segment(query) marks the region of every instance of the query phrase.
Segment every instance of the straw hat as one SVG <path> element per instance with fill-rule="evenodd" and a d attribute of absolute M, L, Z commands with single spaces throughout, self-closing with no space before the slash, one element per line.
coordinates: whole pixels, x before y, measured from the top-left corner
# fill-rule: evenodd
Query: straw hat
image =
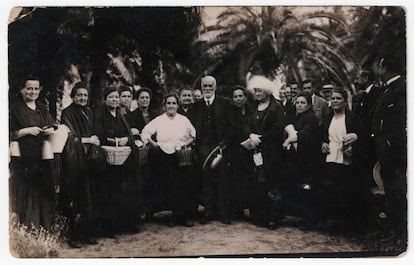
<path fill-rule="evenodd" d="M 376 189 L 375 193 L 384 195 L 385 193 L 384 187 L 383 180 L 380 174 L 381 168 L 379 161 L 374 165 L 373 170 L 373 176 L 374 180 L 378 187 L 378 189 Z"/>
<path fill-rule="evenodd" d="M 219 165 L 223 159 L 223 150 L 227 147 L 225 146 L 221 147 L 219 146 L 215 146 L 217 147 L 213 148 L 206 158 L 203 163 L 202 169 L 204 170 L 208 167 L 212 170 L 216 169 Z"/>

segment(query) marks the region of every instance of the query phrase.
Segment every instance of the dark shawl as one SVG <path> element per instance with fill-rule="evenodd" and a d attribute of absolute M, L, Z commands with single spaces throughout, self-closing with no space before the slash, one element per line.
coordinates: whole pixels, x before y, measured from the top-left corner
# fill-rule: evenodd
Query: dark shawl
<path fill-rule="evenodd" d="M 315 160 L 320 152 L 320 147 L 319 145 L 320 141 L 319 126 L 319 122 L 313 110 L 310 107 L 310 109 L 301 114 L 297 115 L 294 123 L 294 126 L 297 132 L 298 141 L 298 147 L 297 152 L 299 156 L 303 158 L 303 160 Z"/>
<path fill-rule="evenodd" d="M 73 134 L 78 137 L 89 137 L 93 135 L 93 114 L 89 107 L 83 107 L 79 106 L 73 103 L 71 105 L 63 110 L 61 118 L 61 123 L 67 125 L 70 129 Z"/>

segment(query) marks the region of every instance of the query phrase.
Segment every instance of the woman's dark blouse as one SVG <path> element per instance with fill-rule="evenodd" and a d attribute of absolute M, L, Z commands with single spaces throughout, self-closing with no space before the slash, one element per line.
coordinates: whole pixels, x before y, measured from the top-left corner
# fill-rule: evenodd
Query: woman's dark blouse
<path fill-rule="evenodd" d="M 97 110 L 95 114 L 94 124 L 94 128 L 96 133 L 99 138 L 102 145 L 108 145 L 107 138 L 122 137 L 126 137 L 129 135 L 127 130 L 124 124 L 121 119 L 121 115 L 118 109 L 115 118 L 106 107 L 104 107 Z"/>
<path fill-rule="evenodd" d="M 259 127 L 261 126 L 259 125 L 263 123 L 264 115 L 265 117 L 265 111 L 257 111 L 256 114 L 255 119 L 256 117 L 256 122 L 258 130 L 256 133 L 261 134 L 263 133 L 263 128 Z"/>
<path fill-rule="evenodd" d="M 149 112 L 149 116 L 145 117 L 144 116 L 142 111 L 138 108 L 133 111 L 127 114 L 126 116 L 131 128 L 137 128 L 141 132 L 142 130 L 148 122 L 152 120 L 156 117 L 158 116 L 157 112 L 150 110 Z"/>
<path fill-rule="evenodd" d="M 298 114 L 293 122 L 293 124 L 297 132 L 298 142 L 298 153 L 305 157 L 309 159 L 315 159 L 319 153 L 320 136 L 319 131 L 319 122 L 313 110 L 310 109 L 300 114 Z"/>
<path fill-rule="evenodd" d="M 275 100 L 272 96 L 269 105 L 266 109 L 262 111 L 258 111 L 257 106 L 253 109 L 250 120 L 250 131 L 246 135 L 246 139 L 250 133 L 262 134 L 262 140 L 264 145 L 268 145 L 276 148 L 277 149 L 282 148 L 281 145 L 283 141 L 283 130 L 285 122 L 284 119 L 284 114 L 282 105 Z"/>
<path fill-rule="evenodd" d="M 276 185 L 278 178 L 277 173 L 274 173 L 280 171 L 282 163 L 283 150 L 282 146 L 283 138 L 284 114 L 282 105 L 276 101 L 272 96 L 269 105 L 264 111 L 258 111 L 256 105 L 253 109 L 250 119 L 250 130 L 245 133 L 245 140 L 252 133 L 261 134 L 262 144 L 259 146 L 263 155 L 264 167 L 266 174 L 267 181 L 269 181 L 269 185 Z"/>
<path fill-rule="evenodd" d="M 54 122 L 50 114 L 44 105 L 36 101 L 36 108 L 37 109 L 33 110 L 27 106 L 25 102 L 21 99 L 19 99 L 11 106 L 10 111 L 9 117 L 10 131 L 12 134 L 18 130 L 28 127 L 36 126 L 41 128 L 45 126 L 52 126 Z M 42 145 L 45 137 L 41 135 L 35 136 L 31 135 L 27 135 L 18 139 L 21 155 L 23 157 L 33 157 L 40 158 L 42 151 Z"/>

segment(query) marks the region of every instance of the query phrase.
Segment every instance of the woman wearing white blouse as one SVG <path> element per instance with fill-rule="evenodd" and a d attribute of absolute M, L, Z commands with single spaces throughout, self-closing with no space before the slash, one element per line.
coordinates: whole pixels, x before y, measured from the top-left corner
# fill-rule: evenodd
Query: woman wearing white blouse
<path fill-rule="evenodd" d="M 326 156 L 324 161 L 325 175 L 322 180 L 324 188 L 322 192 L 324 198 L 322 204 L 325 208 L 323 210 L 325 217 L 347 222 L 342 228 L 354 229 L 361 225 L 357 218 L 362 218 L 366 204 L 365 198 L 368 191 L 367 186 L 367 181 L 360 172 L 360 169 L 363 164 L 363 160 L 361 144 L 366 136 L 362 125 L 361 118 L 347 109 L 347 94 L 345 90 L 341 89 L 333 89 L 330 96 L 332 113 L 325 118 L 321 126 L 322 130 L 322 153 Z"/>
<path fill-rule="evenodd" d="M 187 117 L 177 113 L 178 105 L 178 97 L 174 94 L 169 94 L 164 97 L 164 103 L 165 113 L 157 117 L 146 125 L 143 130 L 141 136 L 144 142 L 148 142 L 155 151 L 155 155 L 151 157 L 158 160 L 159 166 L 159 170 L 158 183 L 155 183 L 156 187 L 156 191 L 167 192 L 167 196 L 163 199 L 171 203 L 171 207 L 173 211 L 173 219 L 170 225 L 181 224 L 188 226 L 193 226 L 193 222 L 189 221 L 189 216 L 193 211 L 190 195 L 191 187 L 192 166 L 179 166 L 177 159 L 177 150 L 184 148 L 189 148 L 195 139 L 196 135 L 195 129 Z"/>
<path fill-rule="evenodd" d="M 332 92 L 331 99 L 333 114 L 330 120 L 328 131 L 328 142 L 323 142 L 322 147 L 322 153 L 326 154 L 326 162 L 346 165 L 350 165 L 352 161 L 352 144 L 358 140 L 358 136 L 357 132 L 347 131 L 346 120 L 346 99 L 344 95 L 339 91 L 341 90 L 337 90 Z"/>

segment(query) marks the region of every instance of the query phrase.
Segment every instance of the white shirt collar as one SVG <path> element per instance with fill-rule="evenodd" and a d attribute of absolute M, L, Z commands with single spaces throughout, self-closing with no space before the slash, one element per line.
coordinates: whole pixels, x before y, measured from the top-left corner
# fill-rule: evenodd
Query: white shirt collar
<path fill-rule="evenodd" d="M 214 94 L 208 99 L 204 98 L 204 102 L 210 104 L 208 105 L 212 105 L 214 102 L 215 98 L 215 94 Z"/>
<path fill-rule="evenodd" d="M 393 82 L 397 80 L 401 77 L 401 75 L 397 75 L 393 77 L 386 81 L 386 84 L 389 85 Z"/>
<path fill-rule="evenodd" d="M 371 83 L 365 90 L 366 93 L 368 94 L 371 90 L 374 85 L 374 83 Z"/>

